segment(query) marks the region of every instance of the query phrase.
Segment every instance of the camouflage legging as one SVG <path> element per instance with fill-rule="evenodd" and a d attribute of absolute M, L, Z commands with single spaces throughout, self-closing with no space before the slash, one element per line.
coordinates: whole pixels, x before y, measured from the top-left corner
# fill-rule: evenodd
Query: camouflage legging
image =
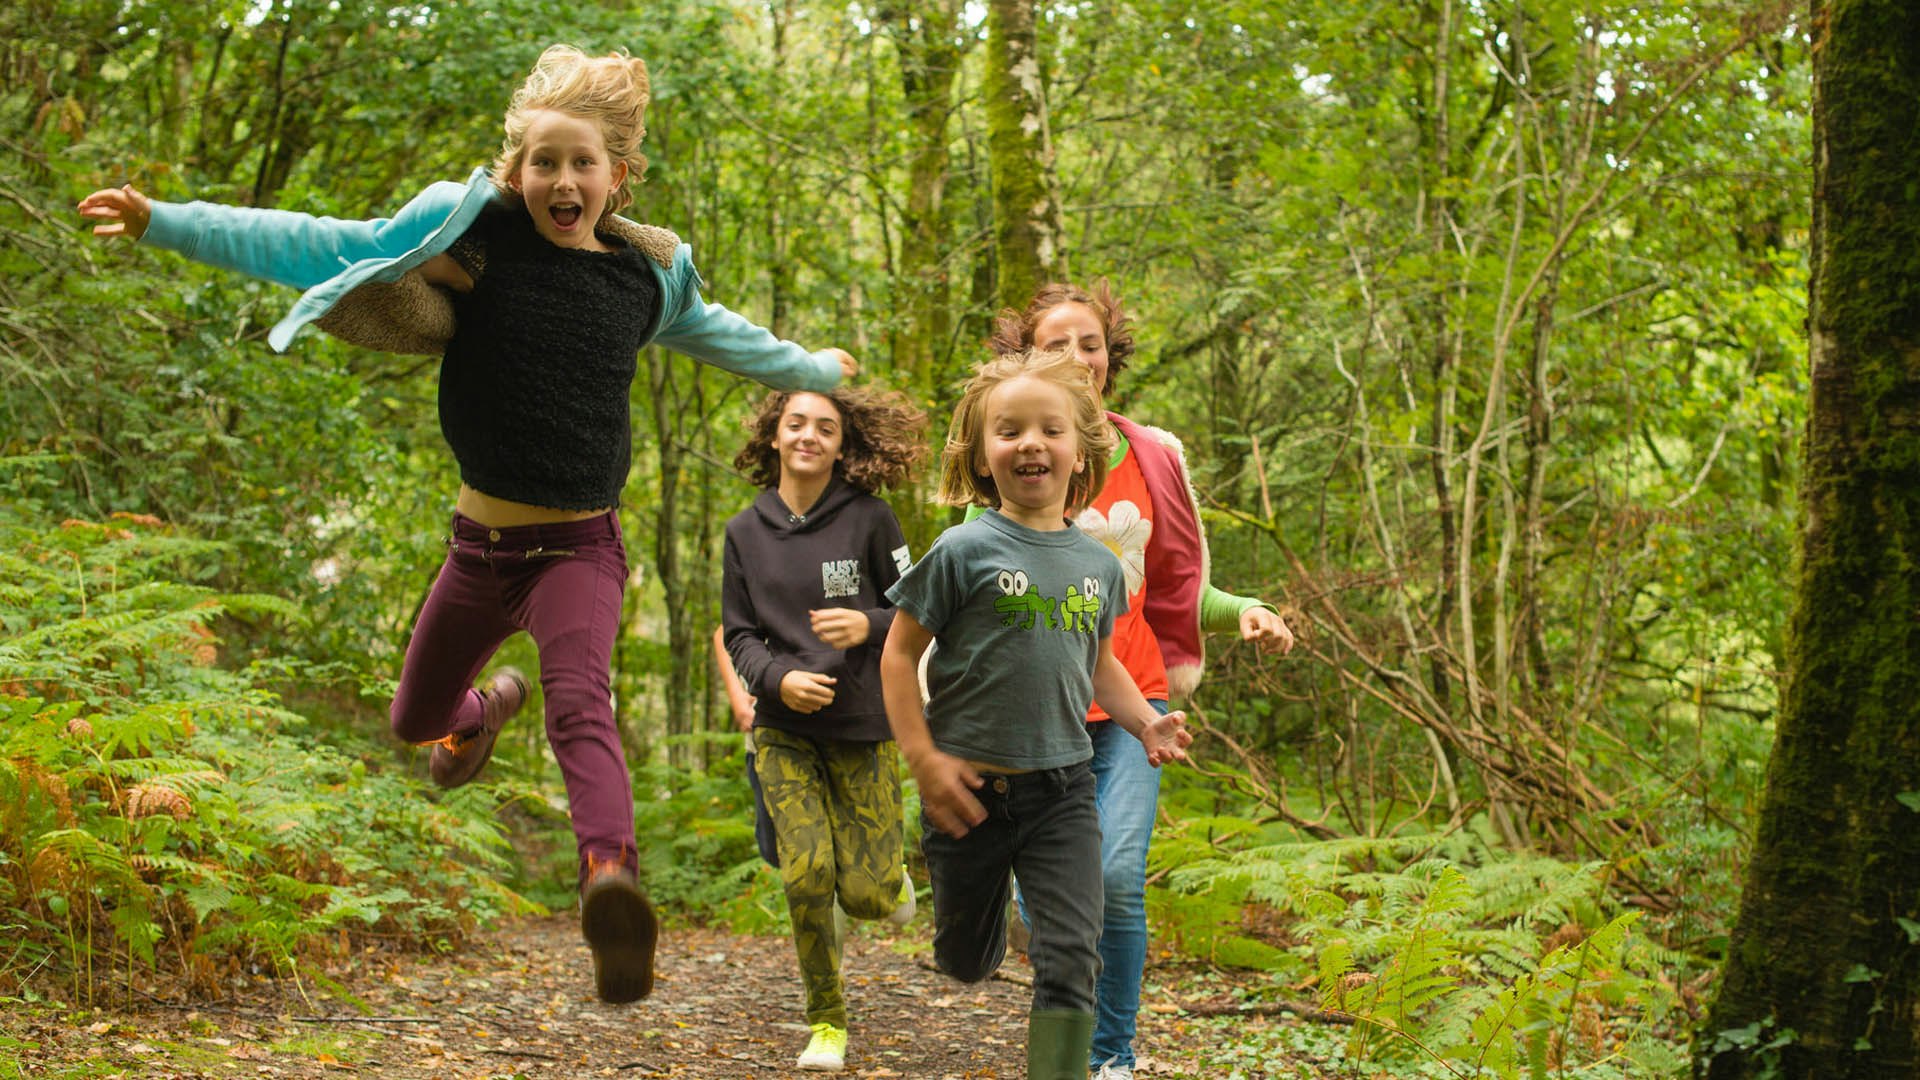
<path fill-rule="evenodd" d="M 755 727 L 756 769 L 776 832 L 782 880 L 789 906 L 795 946 L 806 992 L 806 1021 L 847 1027 L 847 1014 L 840 972 L 840 943 L 834 929 L 833 909 L 836 896 L 846 913 L 855 918 L 879 919 L 894 911 L 902 888 L 903 825 L 897 749 L 893 742 L 867 743 L 812 738 L 765 727 Z"/>

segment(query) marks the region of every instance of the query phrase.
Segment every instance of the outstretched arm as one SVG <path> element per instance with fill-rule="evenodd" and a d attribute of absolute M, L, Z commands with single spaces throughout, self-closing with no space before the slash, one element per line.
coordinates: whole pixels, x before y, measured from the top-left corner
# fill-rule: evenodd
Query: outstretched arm
<path fill-rule="evenodd" d="M 1284 620 L 1272 606 L 1256 598 L 1238 596 L 1208 584 L 1203 589 L 1200 601 L 1200 620 L 1203 629 L 1210 632 L 1236 630 L 1244 640 L 1257 642 L 1262 652 L 1270 654 L 1289 652 L 1295 643 L 1294 636 Z"/>
<path fill-rule="evenodd" d="M 722 369 L 754 379 L 776 389 L 825 391 L 857 373 L 858 363 L 845 351 L 834 347 L 812 352 L 791 341 L 785 340 L 722 305 L 708 302 L 699 293 L 697 272 L 692 269 L 688 247 L 681 245 L 675 256 L 674 273 L 684 270 L 692 278 L 675 310 L 667 311 L 655 342 Z"/>
<path fill-rule="evenodd" d="M 443 182 L 432 184 L 391 217 L 361 221 L 318 216 L 291 211 L 193 202 L 182 204 L 153 201 L 130 185 L 93 192 L 78 205 L 82 215 L 97 222 L 94 232 L 103 238 L 124 237 L 171 250 L 200 262 L 303 289 L 333 278 L 349 265 L 370 259 L 398 259 L 412 251 L 464 207 L 476 214 L 481 195 L 468 200 L 468 185 Z"/>
<path fill-rule="evenodd" d="M 1096 702 L 1122 727 L 1141 741 L 1147 752 L 1148 762 L 1156 767 L 1167 762 L 1189 760 L 1185 749 L 1192 743 L 1192 735 L 1184 727 L 1185 712 L 1175 711 L 1162 716 L 1142 695 L 1132 677 L 1113 653 L 1110 636 L 1101 639 L 1093 681 Z"/>
<path fill-rule="evenodd" d="M 925 812 L 932 824 L 942 832 L 959 839 L 986 819 L 986 810 L 973 794 L 985 781 L 966 761 L 942 752 L 934 744 L 921 702 L 918 672 L 919 659 L 934 639 L 917 619 L 903 610 L 896 612 L 882 653 L 881 668 L 884 701 L 893 735 L 916 780 Z"/>
<path fill-rule="evenodd" d="M 122 237 L 137 242 L 145 233 L 151 218 L 151 200 L 128 183 L 120 188 L 103 189 L 90 194 L 77 205 L 82 216 L 98 222 L 92 229 L 95 236 L 108 239 Z"/>

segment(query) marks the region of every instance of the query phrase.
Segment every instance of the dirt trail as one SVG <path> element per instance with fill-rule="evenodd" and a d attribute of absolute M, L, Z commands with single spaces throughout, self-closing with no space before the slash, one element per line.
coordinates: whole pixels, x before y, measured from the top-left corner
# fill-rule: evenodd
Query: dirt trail
<path fill-rule="evenodd" d="M 807 1036 L 791 945 L 785 937 L 739 936 L 712 930 L 672 930 L 662 940 L 657 986 L 647 1002 L 610 1007 L 593 999 L 588 955 L 573 918 L 555 916 L 509 923 L 448 956 L 372 957 L 324 992 L 310 980 L 306 999 L 286 987 L 223 1004 L 171 1005 L 136 994 L 132 1001 L 84 1014 L 25 1006 L 0 1007 L 0 1080 L 18 1075 L 58 1077 L 339 1077 L 346 1074 L 402 1078 L 606 1076 L 706 1080 L 819 1076 L 792 1068 Z M 845 968 L 852 1019 L 847 1076 L 920 1080 L 1015 1080 L 1023 1075 L 1028 967 L 1016 956 L 1000 975 L 979 985 L 962 985 L 930 969 L 924 928 L 917 924 L 894 939 L 863 926 L 848 942 Z M 1165 1003 L 1143 1015 L 1141 1077 L 1224 1076 L 1193 1061 L 1193 1049 Z"/>

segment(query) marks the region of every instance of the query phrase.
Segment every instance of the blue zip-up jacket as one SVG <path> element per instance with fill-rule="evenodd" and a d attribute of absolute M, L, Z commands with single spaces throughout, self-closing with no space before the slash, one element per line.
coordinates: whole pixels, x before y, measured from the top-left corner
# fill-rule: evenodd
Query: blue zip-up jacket
<path fill-rule="evenodd" d="M 482 167 L 464 183 L 434 183 L 389 218 L 354 221 L 287 211 L 196 202 L 173 204 L 156 201 L 142 242 L 178 252 L 193 260 L 305 290 L 290 312 L 271 329 L 268 341 L 276 351 L 284 351 L 301 328 L 326 316 L 358 289 L 393 284 L 451 246 L 500 195 Z M 779 389 L 829 390 L 839 382 L 841 371 L 837 358 L 826 352 L 812 353 L 773 334 L 723 306 L 704 301 L 690 247 L 660 229 L 651 232 L 672 242 L 671 254 L 647 252 L 660 286 L 660 315 L 647 340 Z"/>

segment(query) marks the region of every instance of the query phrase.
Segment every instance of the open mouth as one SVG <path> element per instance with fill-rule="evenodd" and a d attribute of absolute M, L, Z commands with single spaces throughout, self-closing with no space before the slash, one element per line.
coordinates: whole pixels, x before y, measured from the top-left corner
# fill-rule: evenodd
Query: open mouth
<path fill-rule="evenodd" d="M 1044 477 L 1051 472 L 1048 466 L 1040 464 L 1028 464 L 1015 467 L 1014 474 L 1024 479 L 1038 479 Z"/>
<path fill-rule="evenodd" d="M 578 204 L 565 203 L 550 205 L 549 212 L 550 216 L 556 226 L 562 229 L 571 229 L 578 223 L 582 215 L 582 209 Z"/>

